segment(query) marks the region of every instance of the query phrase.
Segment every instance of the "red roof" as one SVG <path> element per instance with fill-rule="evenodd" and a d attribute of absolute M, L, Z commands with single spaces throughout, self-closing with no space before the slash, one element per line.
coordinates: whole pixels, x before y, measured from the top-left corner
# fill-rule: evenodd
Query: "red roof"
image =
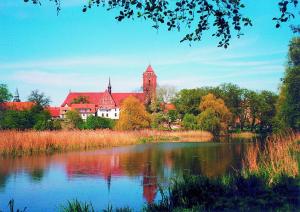
<path fill-rule="evenodd" d="M 112 96 L 117 106 L 120 106 L 123 100 L 130 96 L 133 96 L 140 100 L 140 101 L 144 103 L 145 97 L 144 93 L 112 93 Z"/>
<path fill-rule="evenodd" d="M 146 72 L 154 72 L 154 71 L 151 65 L 149 65 L 146 70 Z"/>
<path fill-rule="evenodd" d="M 63 107 L 67 104 L 68 106 L 72 105 L 72 101 L 80 96 L 88 97 L 87 98 L 87 100 L 92 104 L 98 105 L 103 94 L 103 92 L 70 92 L 65 100 L 61 106 Z"/>
<path fill-rule="evenodd" d="M 72 101 L 80 96 L 84 96 L 88 98 L 89 104 L 81 104 L 84 105 L 94 104 L 96 108 L 102 106 L 100 105 L 101 99 L 105 96 L 104 93 L 106 92 L 70 92 L 61 106 L 63 107 L 67 104 L 69 106 L 73 107 Z M 130 96 L 133 96 L 137 98 L 142 102 L 144 102 L 145 97 L 144 93 L 111 93 L 112 97 L 117 107 L 119 107 L 124 99 Z"/>
<path fill-rule="evenodd" d="M 57 118 L 55 117 L 60 117 L 60 107 L 48 107 L 44 109 L 48 110 L 46 111 L 50 111 L 49 112 L 51 116 L 52 117 Z"/>
<path fill-rule="evenodd" d="M 15 110 L 20 111 L 25 110 L 29 110 L 36 104 L 33 102 L 4 102 L 6 103 L 2 103 L 1 106 L 3 109 L 10 110 Z"/>

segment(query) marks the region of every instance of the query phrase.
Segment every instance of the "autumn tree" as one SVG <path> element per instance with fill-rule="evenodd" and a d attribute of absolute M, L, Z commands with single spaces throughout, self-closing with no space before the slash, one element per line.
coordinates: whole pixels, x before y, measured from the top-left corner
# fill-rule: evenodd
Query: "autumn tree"
<path fill-rule="evenodd" d="M 225 132 L 226 131 L 228 127 L 228 123 L 232 115 L 228 108 L 226 106 L 223 100 L 219 98 L 217 98 L 212 94 L 210 93 L 204 97 L 203 96 L 199 107 L 201 111 L 202 111 L 197 118 L 198 118 L 198 122 L 201 129 L 211 131 L 213 134 L 218 135 Z"/>
<path fill-rule="evenodd" d="M 137 130 L 150 127 L 151 121 L 150 115 L 147 112 L 144 105 L 135 97 L 134 96 L 130 96 L 124 100 L 121 105 L 120 117 L 117 123 L 115 128 L 119 130 Z"/>

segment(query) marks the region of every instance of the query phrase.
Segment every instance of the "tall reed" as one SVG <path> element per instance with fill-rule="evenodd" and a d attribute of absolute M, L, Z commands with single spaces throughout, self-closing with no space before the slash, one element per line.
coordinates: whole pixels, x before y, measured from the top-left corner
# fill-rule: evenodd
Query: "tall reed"
<path fill-rule="evenodd" d="M 0 155 L 14 155 L 31 154 L 43 152 L 49 153 L 59 151 L 83 150 L 117 146 L 137 144 L 143 141 L 152 141 L 156 142 L 163 141 L 207 141 L 211 140 L 213 136 L 209 132 L 197 131 L 192 131 L 188 132 L 184 131 L 156 131 L 152 130 L 132 131 L 93 130 L 86 130 L 82 131 L 78 130 L 74 131 L 0 131 Z"/>
<path fill-rule="evenodd" d="M 265 143 L 260 146 L 258 142 L 248 148 L 243 162 L 244 168 L 244 174 L 250 173 L 254 173 L 262 176 L 268 178 L 270 183 L 284 175 L 288 176 L 293 177 L 299 176 L 299 168 L 297 158 L 300 152 L 299 139 L 300 141 L 300 135 L 290 131 L 285 134 L 278 135 L 274 135 L 267 137 Z"/>

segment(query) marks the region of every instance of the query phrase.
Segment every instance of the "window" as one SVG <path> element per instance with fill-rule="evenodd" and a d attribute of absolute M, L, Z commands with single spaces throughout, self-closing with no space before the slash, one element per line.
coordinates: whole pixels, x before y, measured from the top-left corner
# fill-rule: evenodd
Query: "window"
<path fill-rule="evenodd" d="M 108 117 L 108 113 L 106 113 L 106 117 Z"/>
<path fill-rule="evenodd" d="M 102 117 L 104 117 L 104 113 L 102 113 Z"/>
<path fill-rule="evenodd" d="M 117 113 L 115 113 L 115 117 L 117 117 Z"/>

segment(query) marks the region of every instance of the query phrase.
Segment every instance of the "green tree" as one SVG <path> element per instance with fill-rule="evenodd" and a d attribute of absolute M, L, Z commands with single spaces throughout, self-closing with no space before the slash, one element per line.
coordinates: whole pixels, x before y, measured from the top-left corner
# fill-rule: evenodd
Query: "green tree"
<path fill-rule="evenodd" d="M 46 97 L 44 93 L 37 90 L 33 90 L 28 97 L 28 101 L 33 102 L 37 105 L 39 105 L 43 107 L 49 106 L 50 102 L 51 102 L 50 97 Z"/>
<path fill-rule="evenodd" d="M 7 87 L 8 86 L 4 84 L 0 84 L 0 104 L 11 100 L 12 96 L 12 95 L 9 91 Z"/>
<path fill-rule="evenodd" d="M 34 124 L 34 120 L 30 111 L 22 111 L 8 110 L 6 111 L 5 111 L 0 123 L 0 128 L 3 129 L 14 129 L 21 130 L 30 129 L 32 128 Z"/>
<path fill-rule="evenodd" d="M 277 104 L 277 113 L 278 121 L 281 120 L 286 126 L 298 131 L 300 130 L 300 37 L 296 37 L 291 40 L 289 47 L 288 60 L 288 65 L 287 65 L 281 87 L 280 94 Z"/>
<path fill-rule="evenodd" d="M 178 115 L 176 111 L 176 110 L 169 110 L 167 113 L 167 119 L 169 128 L 170 130 L 172 125 L 175 121 L 176 123 L 177 117 L 178 119 Z"/>
<path fill-rule="evenodd" d="M 262 91 L 259 95 L 260 106 L 259 107 L 259 118 L 258 116 L 259 124 L 259 131 L 263 133 L 266 132 L 272 132 L 273 122 L 273 120 L 276 114 L 276 104 L 278 97 L 275 93 L 268 91 Z"/>
<path fill-rule="evenodd" d="M 69 129 L 81 129 L 83 125 L 83 121 L 78 111 L 74 110 L 70 110 L 65 113 L 65 120 L 64 120 L 66 128 Z"/>
<path fill-rule="evenodd" d="M 189 130 L 196 130 L 198 128 L 197 123 L 197 117 L 195 115 L 191 114 L 187 114 L 189 113 L 185 114 L 182 122 L 184 129 Z"/>

